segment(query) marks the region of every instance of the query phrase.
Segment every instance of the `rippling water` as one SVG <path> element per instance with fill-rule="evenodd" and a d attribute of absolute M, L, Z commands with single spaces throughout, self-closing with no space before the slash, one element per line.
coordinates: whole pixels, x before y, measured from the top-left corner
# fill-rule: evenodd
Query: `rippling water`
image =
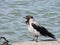
<path fill-rule="evenodd" d="M 60 38 L 60 0 L 0 0 L 0 36 L 3 36 L 7 38 L 10 42 L 11 43 L 15 42 L 24 41 L 31 40 L 33 38 L 27 29 L 26 24 L 25 25 L 23 17 L 27 15 L 31 15 L 35 17 L 34 18 L 38 21 L 39 21 L 39 23 L 45 27 L 51 32 L 54 34 L 55 34 L 55 35 L 57 39 Z M 46 39 L 46 37 L 42 37 L 42 36 L 38 39 Z"/>

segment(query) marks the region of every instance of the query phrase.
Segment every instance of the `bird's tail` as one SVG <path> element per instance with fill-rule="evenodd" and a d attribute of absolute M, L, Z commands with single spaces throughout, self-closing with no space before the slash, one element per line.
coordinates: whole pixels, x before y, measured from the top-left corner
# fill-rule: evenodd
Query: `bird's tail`
<path fill-rule="evenodd" d="M 51 37 L 54 39 L 56 39 L 56 37 L 54 36 Z"/>
<path fill-rule="evenodd" d="M 54 35 L 51 33 L 49 33 L 48 36 L 54 39 L 56 39 L 55 35 Z"/>

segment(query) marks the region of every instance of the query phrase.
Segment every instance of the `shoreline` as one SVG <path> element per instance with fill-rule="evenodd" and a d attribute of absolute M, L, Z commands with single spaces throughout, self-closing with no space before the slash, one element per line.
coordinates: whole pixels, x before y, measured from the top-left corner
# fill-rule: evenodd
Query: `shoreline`
<path fill-rule="evenodd" d="M 21 42 L 16 42 L 11 44 L 14 45 L 60 45 L 60 40 L 56 40 L 58 41 L 41 41 L 37 42 L 35 41 L 31 41 Z"/>

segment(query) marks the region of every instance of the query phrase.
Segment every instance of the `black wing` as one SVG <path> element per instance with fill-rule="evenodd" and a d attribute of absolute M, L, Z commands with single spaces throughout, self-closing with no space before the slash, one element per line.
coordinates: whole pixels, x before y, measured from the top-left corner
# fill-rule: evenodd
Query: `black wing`
<path fill-rule="evenodd" d="M 47 30 L 47 29 L 41 26 L 41 27 L 32 23 L 31 26 L 32 24 L 33 28 L 40 32 L 40 34 L 45 35 L 43 36 L 48 36 L 55 39 L 54 35 L 48 31 Z"/>

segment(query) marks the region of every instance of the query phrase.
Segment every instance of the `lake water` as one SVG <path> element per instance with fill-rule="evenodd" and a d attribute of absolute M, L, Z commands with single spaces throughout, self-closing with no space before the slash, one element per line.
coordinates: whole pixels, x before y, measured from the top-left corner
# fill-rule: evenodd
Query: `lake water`
<path fill-rule="evenodd" d="M 31 33 L 30 34 L 25 23 L 23 17 L 27 15 L 31 15 L 34 16 L 34 17 L 40 24 L 46 28 L 48 28 L 46 29 L 53 33 L 56 37 L 58 40 L 60 37 L 60 0 L 0 0 L 0 36 L 3 36 L 7 38 L 10 42 L 11 43 L 15 42 L 28 41 L 32 39 L 33 39 L 33 37 Z M 45 38 L 47 37 L 40 36 L 39 39 L 39 40 L 43 39 L 47 39 L 50 37 Z M 1 43 L 1 39 L 0 41 Z"/>

